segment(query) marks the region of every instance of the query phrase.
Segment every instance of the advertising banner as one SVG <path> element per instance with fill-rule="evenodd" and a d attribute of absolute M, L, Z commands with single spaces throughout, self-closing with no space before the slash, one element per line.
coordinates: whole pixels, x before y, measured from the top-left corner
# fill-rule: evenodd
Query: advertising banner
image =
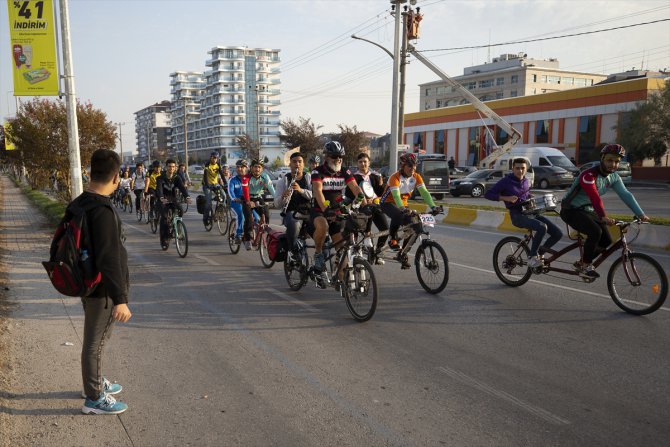
<path fill-rule="evenodd" d="M 59 81 L 56 46 L 56 24 L 54 16 L 53 0 L 8 0 L 8 9 L 10 40 L 15 96 L 57 96 L 59 92 Z"/>

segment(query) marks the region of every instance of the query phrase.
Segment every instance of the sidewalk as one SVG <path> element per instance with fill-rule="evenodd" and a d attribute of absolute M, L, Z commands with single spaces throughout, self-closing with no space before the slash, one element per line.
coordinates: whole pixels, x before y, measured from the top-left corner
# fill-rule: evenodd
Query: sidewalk
<path fill-rule="evenodd" d="M 7 359 L 7 368 L 0 371 L 0 446 L 67 445 L 109 445 L 120 446 L 131 445 L 119 416 L 87 417 L 82 414 L 80 359 L 83 313 L 79 299 L 62 297 L 53 289 L 40 262 L 46 259 L 53 229 L 7 177 L 2 175 L 0 179 L 0 205 L 2 212 L 0 223 L 0 242 L 2 265 L 9 289 L 0 299 L 9 299 L 14 304 L 6 324 L 8 330 L 0 332 L 8 352 L 1 352 L 0 357 Z M 112 360 L 113 349 L 106 355 Z"/>

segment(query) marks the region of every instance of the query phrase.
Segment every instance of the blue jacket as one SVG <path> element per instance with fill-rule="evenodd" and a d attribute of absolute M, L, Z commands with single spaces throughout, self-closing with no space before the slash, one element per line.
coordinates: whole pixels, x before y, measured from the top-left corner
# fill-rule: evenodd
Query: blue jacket
<path fill-rule="evenodd" d="M 484 197 L 489 200 L 496 201 L 500 200 L 500 196 L 516 196 L 520 199 L 513 203 L 505 201 L 504 204 L 511 214 L 520 214 L 522 211 L 521 203 L 530 197 L 530 183 L 527 177 L 525 177 L 520 181 L 514 174 L 510 173 L 499 181 L 490 189 L 486 192 Z"/>

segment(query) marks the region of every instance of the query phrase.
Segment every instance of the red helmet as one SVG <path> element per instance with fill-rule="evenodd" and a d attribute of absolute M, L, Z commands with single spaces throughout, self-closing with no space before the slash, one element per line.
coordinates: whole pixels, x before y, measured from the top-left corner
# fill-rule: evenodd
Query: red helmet
<path fill-rule="evenodd" d="M 612 154 L 616 155 L 620 157 L 624 157 L 625 155 L 625 150 L 622 145 L 616 144 L 609 144 L 607 145 L 601 149 L 601 158 L 608 154 Z"/>
<path fill-rule="evenodd" d="M 415 154 L 413 153 L 408 153 L 401 156 L 400 156 L 399 160 L 401 164 L 409 164 L 414 166 L 417 162 L 417 158 Z"/>

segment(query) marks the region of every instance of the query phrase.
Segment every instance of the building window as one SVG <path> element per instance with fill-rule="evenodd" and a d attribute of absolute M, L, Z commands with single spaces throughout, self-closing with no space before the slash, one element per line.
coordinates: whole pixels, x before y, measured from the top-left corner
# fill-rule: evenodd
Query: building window
<path fill-rule="evenodd" d="M 469 132 L 468 137 L 469 140 L 468 145 L 468 150 L 467 161 L 468 165 L 473 166 L 477 165 L 479 160 L 480 138 L 480 126 L 469 128 Z"/>
<path fill-rule="evenodd" d="M 485 95 L 484 95 L 479 98 L 481 102 L 482 101 L 488 101 L 494 99 L 492 94 L 487 94 Z"/>
<path fill-rule="evenodd" d="M 437 130 L 435 133 L 435 142 L 434 146 L 435 148 L 434 152 L 440 154 L 445 153 L 445 138 L 446 130 Z"/>
<path fill-rule="evenodd" d="M 518 95 L 517 90 L 511 90 L 510 93 L 510 97 L 517 97 Z"/>
<path fill-rule="evenodd" d="M 422 134 L 421 132 L 415 132 L 413 136 L 413 148 L 415 152 L 417 152 L 423 149 L 423 145 Z"/>
<path fill-rule="evenodd" d="M 489 80 L 485 80 L 479 81 L 479 88 L 489 88 L 493 86 L 493 80 L 491 79 L 487 79 Z"/>
<path fill-rule="evenodd" d="M 425 91 L 425 96 L 430 96 L 431 94 L 431 89 L 429 88 L 428 87 Z"/>
<path fill-rule="evenodd" d="M 562 77 L 561 80 L 561 84 L 568 85 L 573 85 L 574 81 L 574 78 L 572 77 Z"/>
<path fill-rule="evenodd" d="M 518 75 L 512 75 L 511 78 L 511 83 L 514 84 L 518 83 Z"/>
<path fill-rule="evenodd" d="M 437 87 L 436 90 L 436 94 L 438 95 L 442 95 L 447 93 L 447 87 L 445 86 L 441 86 L 443 87 Z"/>
<path fill-rule="evenodd" d="M 427 101 L 424 106 L 425 111 L 426 110 L 429 110 L 430 109 L 430 105 Z"/>
<path fill-rule="evenodd" d="M 587 85 L 590 86 L 594 85 L 593 84 L 593 79 L 588 79 L 587 81 Z"/>
<path fill-rule="evenodd" d="M 537 76 L 538 75 L 534 74 L 532 76 L 532 82 L 535 82 L 533 83 L 537 82 Z"/>
<path fill-rule="evenodd" d="M 535 135 L 535 143 L 549 143 L 549 130 L 550 120 L 536 120 Z"/>
<path fill-rule="evenodd" d="M 592 115 L 590 116 L 584 116 L 579 118 L 579 139 L 578 160 L 593 160 L 598 159 L 598 153 L 596 145 L 597 116 Z"/>
<path fill-rule="evenodd" d="M 502 99 L 504 95 L 503 96 L 503 92 L 497 92 L 496 95 L 496 99 Z"/>
<path fill-rule="evenodd" d="M 558 76 L 547 76 L 547 83 L 554 84 L 559 84 L 560 82 L 560 77 Z"/>
<path fill-rule="evenodd" d="M 469 82 L 465 84 L 464 85 L 467 89 L 472 90 L 476 88 L 476 81 L 472 81 L 474 82 Z"/>
<path fill-rule="evenodd" d="M 500 77 L 496 79 L 496 85 L 499 86 L 504 85 L 504 77 Z"/>
<path fill-rule="evenodd" d="M 438 108 L 442 107 L 443 103 L 442 100 L 438 100 L 440 99 L 436 100 L 436 108 Z"/>
<path fill-rule="evenodd" d="M 574 81 L 574 85 L 577 87 L 582 87 L 586 86 L 586 79 L 584 78 L 575 78 Z"/>

